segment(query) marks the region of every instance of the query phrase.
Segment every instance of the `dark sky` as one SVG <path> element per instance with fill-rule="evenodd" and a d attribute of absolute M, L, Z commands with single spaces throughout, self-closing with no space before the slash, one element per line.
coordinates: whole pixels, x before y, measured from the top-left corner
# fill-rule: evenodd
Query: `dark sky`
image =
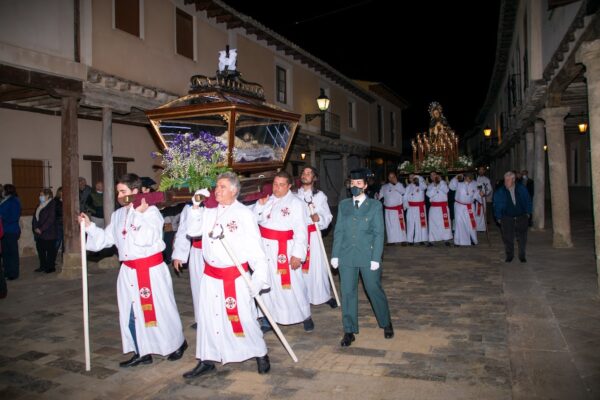
<path fill-rule="evenodd" d="M 411 105 L 403 114 L 403 132 L 405 141 L 428 127 L 429 117 L 426 106 L 432 101 L 439 101 L 450 124 L 460 136 L 470 129 L 486 95 L 494 63 L 500 0 L 439 1 L 435 0 L 410 1 L 368 0 L 322 1 L 306 0 L 301 2 L 225 0 L 227 4 L 259 21 L 334 67 L 350 78 L 383 82 L 408 101 Z"/>

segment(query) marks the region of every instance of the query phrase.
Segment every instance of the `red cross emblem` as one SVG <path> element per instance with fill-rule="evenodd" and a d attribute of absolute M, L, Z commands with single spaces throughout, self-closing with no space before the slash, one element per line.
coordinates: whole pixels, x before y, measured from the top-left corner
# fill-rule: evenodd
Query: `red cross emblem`
<path fill-rule="evenodd" d="M 291 212 L 288 207 L 284 207 L 286 208 L 281 209 L 282 216 L 285 217 L 291 214 Z"/>
<path fill-rule="evenodd" d="M 287 259 L 286 255 L 282 254 L 279 254 L 277 258 L 278 263 L 282 264 L 286 262 L 287 260 Z"/>
<path fill-rule="evenodd" d="M 227 227 L 230 232 L 233 232 L 238 229 L 236 221 L 232 220 L 227 225 Z"/>
<path fill-rule="evenodd" d="M 151 295 L 151 291 L 149 288 L 145 287 L 144 287 L 140 289 L 140 296 L 145 299 L 149 298 Z"/>
<path fill-rule="evenodd" d="M 227 297 L 225 300 L 225 307 L 228 309 L 235 309 L 237 303 L 235 298 L 231 297 Z"/>

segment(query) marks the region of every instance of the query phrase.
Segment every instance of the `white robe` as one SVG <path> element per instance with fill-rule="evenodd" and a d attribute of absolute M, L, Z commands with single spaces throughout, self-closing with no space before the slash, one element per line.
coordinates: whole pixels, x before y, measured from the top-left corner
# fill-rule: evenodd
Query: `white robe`
<path fill-rule="evenodd" d="M 457 245 L 468 246 L 472 243 L 478 244 L 476 231 L 472 224 L 466 204 L 470 204 L 474 214 L 475 213 L 474 200 L 481 201 L 475 180 L 469 183 L 465 182 L 457 182 L 456 177 L 451 180 L 449 187 L 456 192 L 455 195 L 454 214 L 455 222 L 454 243 Z"/>
<path fill-rule="evenodd" d="M 399 216 L 399 211 L 393 210 L 385 209 L 385 224 L 388 243 L 395 243 L 406 242 L 406 220 L 404 223 L 404 230 L 401 226 Z M 404 186 L 399 182 L 394 185 L 390 183 L 388 183 L 382 186 L 379 193 L 379 199 L 384 199 L 384 207 L 392 207 L 401 206 L 401 212 L 403 212 L 403 199 L 405 192 Z"/>
<path fill-rule="evenodd" d="M 476 202 L 475 218 L 477 225 L 476 231 L 486 231 L 486 220 L 487 216 L 485 212 L 490 204 L 486 204 L 491 202 L 491 197 L 493 190 L 491 183 L 489 178 L 485 176 L 477 176 L 477 186 L 481 186 L 484 193 L 484 197 L 482 202 Z"/>
<path fill-rule="evenodd" d="M 318 233 L 315 231 L 310 234 L 310 256 L 308 273 L 304 273 L 304 278 L 308 291 L 309 302 L 314 305 L 323 304 L 332 298 L 328 272 L 327 255 L 323 253 L 319 242 Z M 319 220 L 316 224 L 316 228 L 320 230 L 327 229 L 333 218 L 327 201 L 327 197 L 321 190 L 312 195 L 312 191 L 305 191 L 301 187 L 295 195 L 305 204 L 306 216 L 310 226 L 313 224 L 310 214 L 308 202 L 312 201 L 315 213 L 319 216 Z"/>
<path fill-rule="evenodd" d="M 245 336 L 236 336 L 227 315 L 223 281 L 205 274 L 201 278 L 197 306 L 199 311 L 198 316 L 196 358 L 201 360 L 218 361 L 224 363 L 239 362 L 255 357 L 261 357 L 267 354 L 267 348 L 257 318 L 256 304 L 243 277 L 239 277 L 235 280 L 236 296 L 239 319 Z M 210 238 L 209 232 L 220 233 L 222 226 L 224 237 L 240 263 L 248 262 L 253 271 L 251 278 L 253 285 L 266 290 L 270 284 L 265 254 L 262 248 L 257 223 L 252 211 L 236 200 L 232 205 L 213 208 L 191 209 L 187 220 L 187 234 L 191 237 L 203 237 L 203 255 L 205 262 L 216 268 L 230 267 L 235 265 L 220 240 Z"/>
<path fill-rule="evenodd" d="M 283 289 L 281 281 L 281 277 L 278 273 L 278 241 L 262 237 L 263 245 L 268 260 L 272 283 L 271 290 L 262 297 L 277 323 L 286 325 L 299 323 L 310 317 L 310 303 L 307 286 L 301 268 L 294 270 L 289 266 L 290 274 L 291 288 Z M 303 202 L 289 191 L 284 197 L 278 198 L 271 194 L 266 204 L 261 205 L 257 202 L 254 206 L 254 211 L 259 224 L 266 228 L 281 231 L 293 230 L 293 238 L 287 241 L 287 261 L 293 256 L 305 261 L 307 248 L 307 227 L 308 223 Z"/>
<path fill-rule="evenodd" d="M 427 217 L 425 214 L 425 226 L 421 227 L 420 216 L 420 208 L 415 206 L 409 206 L 409 202 L 423 202 L 425 199 L 425 193 L 427 186 L 423 178 L 419 176 L 419 184 L 418 186 L 413 183 L 411 183 L 407 186 L 404 197 L 404 207 L 407 211 L 406 215 L 407 231 L 407 241 L 411 243 L 424 242 L 428 241 Z"/>
<path fill-rule="evenodd" d="M 188 263 L 188 267 L 191 290 L 192 294 L 195 322 L 198 323 L 198 294 L 200 285 L 200 281 L 204 270 L 204 260 L 202 254 L 202 250 L 192 246 L 190 238 L 187 235 L 187 226 L 189 214 L 192 206 L 186 205 L 182 211 L 177 232 L 174 241 L 172 259 L 182 261 L 182 263 Z"/>
<path fill-rule="evenodd" d="M 168 266 L 164 262 L 149 269 L 153 301 L 157 322 L 156 327 L 146 327 L 141 304 L 136 270 L 122 264 L 117 278 L 117 296 L 122 340 L 124 353 L 135 351 L 135 344 L 129 328 L 130 313 L 132 309 L 135 319 L 136 337 L 140 356 L 151 354 L 167 355 L 178 349 L 185 341 L 180 318 L 174 296 L 171 277 Z M 93 224 L 85 230 L 88 234 L 86 250 L 96 251 L 116 245 L 121 261 L 134 260 L 151 256 L 161 252 L 166 248 L 162 239 L 163 231 L 163 218 L 156 207 L 151 206 L 142 214 L 130 207 L 123 207 L 113 212 L 110 223 L 104 230 Z M 127 233 L 123 235 L 124 228 Z"/>
<path fill-rule="evenodd" d="M 452 239 L 452 226 L 450 218 L 450 213 L 449 206 L 446 207 L 447 211 L 448 228 L 445 229 L 443 211 L 442 207 L 430 205 L 428 217 L 429 239 L 430 242 L 445 241 Z M 449 189 L 447 183 L 443 180 L 438 184 L 431 183 L 428 187 L 426 194 L 431 202 L 447 202 Z"/>

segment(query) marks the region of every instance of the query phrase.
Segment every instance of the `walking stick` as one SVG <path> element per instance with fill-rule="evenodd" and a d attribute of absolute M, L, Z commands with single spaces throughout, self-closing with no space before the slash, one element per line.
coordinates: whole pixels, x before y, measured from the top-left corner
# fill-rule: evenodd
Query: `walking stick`
<path fill-rule="evenodd" d="M 294 362 L 298 362 L 298 359 L 279 327 L 271 315 L 259 294 L 257 294 L 254 298 L 260 307 L 263 313 L 269 322 L 285 348 Z M 209 234 L 209 237 L 213 239 L 218 239 L 221 243 L 237 268 L 249 288 L 251 288 L 251 282 L 238 259 L 226 240 L 224 236 L 224 231 L 222 225 L 218 224 L 222 232 L 216 236 L 212 230 Z"/>
<path fill-rule="evenodd" d="M 320 248 L 323 256 L 324 261 L 325 261 L 329 279 L 334 295 L 338 308 L 341 304 L 339 298 L 334 281 L 330 266 L 329 261 L 324 245 L 320 229 L 316 225 L 316 231 L 319 243 Z M 308 204 L 311 212 L 311 216 L 315 214 L 314 205 L 312 201 Z"/>
<path fill-rule="evenodd" d="M 80 223 L 80 241 L 81 249 L 82 271 L 82 285 L 83 307 L 84 333 L 85 363 L 86 372 L 91 370 L 90 350 L 89 327 L 88 291 L 87 272 L 86 242 L 85 231 L 85 222 L 83 219 Z"/>

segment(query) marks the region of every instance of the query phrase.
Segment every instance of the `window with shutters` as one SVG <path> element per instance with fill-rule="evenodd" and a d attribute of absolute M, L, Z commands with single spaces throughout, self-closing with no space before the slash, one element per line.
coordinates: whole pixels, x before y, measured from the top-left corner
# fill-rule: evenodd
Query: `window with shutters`
<path fill-rule="evenodd" d="M 190 59 L 194 60 L 194 21 L 193 17 L 182 10 L 176 7 L 176 52 L 181 55 Z"/>

